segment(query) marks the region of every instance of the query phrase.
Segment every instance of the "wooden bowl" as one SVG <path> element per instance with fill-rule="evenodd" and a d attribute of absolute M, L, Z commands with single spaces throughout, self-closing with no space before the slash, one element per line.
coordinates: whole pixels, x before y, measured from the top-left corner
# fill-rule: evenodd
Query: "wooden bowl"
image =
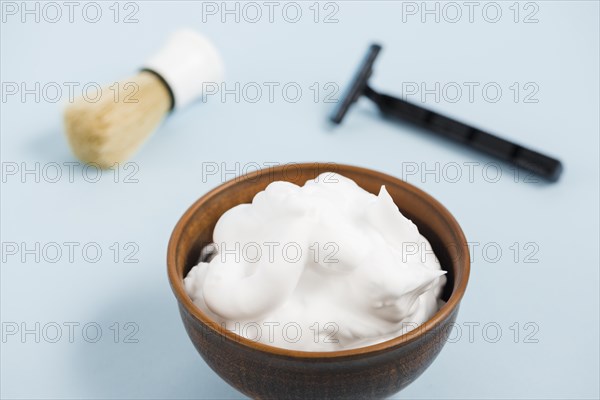
<path fill-rule="evenodd" d="M 443 206 L 429 195 L 409 184 L 391 176 L 364 168 L 344 165 L 311 163 L 307 164 L 291 164 L 260 170 L 226 182 L 197 200 L 183 215 L 173 231 L 168 247 L 167 265 L 170 283 L 178 302 L 181 316 L 189 337 L 208 365 L 227 382 L 241 392 L 253 398 L 266 399 L 314 399 L 383 398 L 397 392 L 415 380 L 432 362 L 445 344 L 457 315 L 469 276 L 470 262 L 466 239 L 457 222 Z M 184 290 L 183 278 L 198 261 L 201 249 L 212 241 L 212 235 L 216 222 L 224 212 L 241 203 L 250 203 L 254 195 L 276 180 L 286 180 L 300 185 L 326 171 L 337 172 L 353 180 L 364 189 L 376 195 L 384 184 L 400 210 L 417 225 L 420 231 L 430 242 L 448 278 L 443 297 L 447 302 L 429 321 L 413 331 L 380 344 L 349 350 L 329 352 L 306 352 L 283 349 L 255 342 L 223 329 L 196 307 Z"/>

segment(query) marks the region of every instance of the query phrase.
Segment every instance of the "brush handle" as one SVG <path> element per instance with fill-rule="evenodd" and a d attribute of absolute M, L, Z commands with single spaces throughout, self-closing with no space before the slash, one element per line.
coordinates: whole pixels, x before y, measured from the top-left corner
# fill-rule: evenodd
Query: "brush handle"
<path fill-rule="evenodd" d="M 474 127 L 432 111 L 395 97 L 378 93 L 366 86 L 365 95 L 375 102 L 384 115 L 401 119 L 430 130 L 442 136 L 460 143 L 484 153 L 538 175 L 550 181 L 554 182 L 558 180 L 562 171 L 561 161 L 527 148 Z"/>
<path fill-rule="evenodd" d="M 153 72 L 166 84 L 172 97 L 172 108 L 181 108 L 202 96 L 207 85 L 220 84 L 223 78 L 223 64 L 220 56 L 214 45 L 205 37 L 192 30 L 184 29 L 173 33 L 167 43 L 152 57 L 145 63 L 142 70 Z"/>

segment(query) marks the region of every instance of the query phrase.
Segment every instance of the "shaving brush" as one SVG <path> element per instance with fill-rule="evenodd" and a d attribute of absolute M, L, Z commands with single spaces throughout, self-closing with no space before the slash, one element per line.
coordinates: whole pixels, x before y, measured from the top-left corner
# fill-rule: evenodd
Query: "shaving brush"
<path fill-rule="evenodd" d="M 219 82 L 222 78 L 222 65 L 220 57 L 213 45 L 204 37 L 189 29 L 174 33 L 165 46 L 147 62 L 138 74 L 130 78 L 102 88 L 98 100 L 91 101 L 83 97 L 77 99 L 65 109 L 64 119 L 67 138 L 74 154 L 83 162 L 95 164 L 103 168 L 108 168 L 126 160 L 136 152 L 142 144 L 170 112 L 184 107 L 201 96 L 204 83 Z"/>

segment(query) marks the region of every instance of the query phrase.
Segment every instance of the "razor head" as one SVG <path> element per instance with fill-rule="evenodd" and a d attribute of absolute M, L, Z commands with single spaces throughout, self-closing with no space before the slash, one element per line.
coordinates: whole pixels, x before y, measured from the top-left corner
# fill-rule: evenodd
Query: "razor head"
<path fill-rule="evenodd" d="M 379 44 L 371 44 L 364 58 L 350 85 L 332 113 L 330 119 L 334 124 L 340 124 L 347 112 L 353 103 L 357 101 L 359 97 L 363 94 L 372 73 L 372 67 L 374 62 L 382 48 Z"/>

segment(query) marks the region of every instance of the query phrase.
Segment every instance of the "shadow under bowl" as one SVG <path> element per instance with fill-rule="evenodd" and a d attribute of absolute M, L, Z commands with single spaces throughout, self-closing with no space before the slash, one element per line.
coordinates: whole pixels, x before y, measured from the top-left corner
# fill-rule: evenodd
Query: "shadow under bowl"
<path fill-rule="evenodd" d="M 200 198 L 185 213 L 176 225 L 169 242 L 167 260 L 169 281 L 178 302 L 180 312 L 186 331 L 199 353 L 210 367 L 227 382 L 241 392 L 253 398 L 266 399 L 316 399 L 383 398 L 396 393 L 416 379 L 432 362 L 441 350 L 450 333 L 467 285 L 470 263 L 467 242 L 459 225 L 449 212 L 432 197 L 408 183 L 379 172 L 359 167 L 326 163 L 309 163 L 305 164 L 289 164 L 257 171 L 226 182 Z M 415 330 L 382 343 L 356 349 L 328 352 L 303 352 L 274 347 L 252 341 L 224 329 L 194 305 L 184 288 L 183 280 L 191 268 L 197 264 L 202 248 L 212 242 L 213 229 L 222 214 L 236 205 L 249 202 L 272 181 L 283 180 L 300 185 L 324 172 L 335 172 L 353 180 L 362 188 L 374 194 L 384 185 L 401 212 L 415 223 L 421 233 L 428 239 L 448 278 L 442 297 L 447 302 L 432 318 Z"/>

